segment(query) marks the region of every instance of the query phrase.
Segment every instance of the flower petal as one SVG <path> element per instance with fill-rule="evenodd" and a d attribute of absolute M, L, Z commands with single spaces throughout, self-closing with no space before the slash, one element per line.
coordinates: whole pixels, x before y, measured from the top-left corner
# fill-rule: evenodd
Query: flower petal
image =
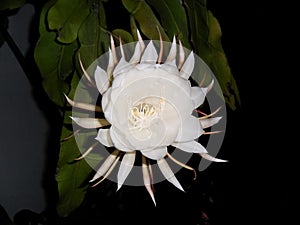
<path fill-rule="evenodd" d="M 188 142 L 178 142 L 180 143 L 175 142 L 171 145 L 178 148 L 186 152 L 191 153 L 207 153 L 206 149 L 199 143 L 195 141 L 192 141 Z"/>
<path fill-rule="evenodd" d="M 151 186 L 151 181 L 150 174 L 148 169 L 149 167 L 146 162 L 146 159 L 143 155 L 142 160 L 142 171 L 144 184 L 146 189 L 150 195 L 152 200 L 153 200 L 154 204 L 156 205 L 156 204 L 153 192 Z"/>
<path fill-rule="evenodd" d="M 113 143 L 116 148 L 125 152 L 131 152 L 135 150 L 133 146 L 129 143 L 124 134 L 120 131 L 115 126 L 111 126 L 110 130 L 110 134 Z"/>
<path fill-rule="evenodd" d="M 104 119 L 94 118 L 82 118 L 74 117 L 70 117 L 72 120 L 80 126 L 86 128 L 98 128 L 109 125 L 111 124 L 106 120 Z"/>
<path fill-rule="evenodd" d="M 90 182 L 92 182 L 104 175 L 109 169 L 112 165 L 116 159 L 119 153 L 119 151 L 118 150 L 114 150 L 106 159 L 99 168 L 94 176 Z"/>
<path fill-rule="evenodd" d="M 147 46 L 141 59 L 141 64 L 143 63 L 150 64 L 148 63 L 152 64 L 155 64 L 157 60 L 158 56 L 157 52 L 153 44 L 152 39 Z"/>
<path fill-rule="evenodd" d="M 113 72 L 113 76 L 115 77 L 119 75 L 120 74 L 124 73 L 130 69 L 132 68 L 132 64 L 128 63 L 124 58 L 125 57 L 122 57 L 119 62 L 116 66 Z"/>
<path fill-rule="evenodd" d="M 191 52 L 187 58 L 180 71 L 180 76 L 185 79 L 188 79 L 193 71 L 194 67 L 195 60 L 194 58 L 194 54 L 192 50 Z"/>
<path fill-rule="evenodd" d="M 136 153 L 136 151 L 132 151 L 134 152 L 126 152 L 126 153 L 123 157 L 118 173 L 117 178 L 118 183 L 118 187 L 117 190 L 119 190 L 132 169 L 134 164 Z"/>
<path fill-rule="evenodd" d="M 203 104 L 204 101 L 206 96 L 206 92 L 203 91 L 203 88 L 197 87 L 191 87 L 191 91 L 190 95 L 194 105 L 194 108 L 198 108 L 199 106 Z"/>
<path fill-rule="evenodd" d="M 199 120 L 200 124 L 201 124 L 202 128 L 207 128 L 212 126 L 218 123 L 222 117 L 213 117 L 215 118 L 211 118 Z"/>
<path fill-rule="evenodd" d="M 138 42 L 135 47 L 135 50 L 129 62 L 131 64 L 137 64 L 140 60 L 142 52 L 142 47 L 140 42 Z"/>
<path fill-rule="evenodd" d="M 161 159 L 157 161 L 158 166 L 160 169 L 165 178 L 176 187 L 182 191 L 184 191 L 184 190 L 175 176 L 165 159 Z"/>
<path fill-rule="evenodd" d="M 173 38 L 172 44 L 170 49 L 169 54 L 166 59 L 165 62 L 166 63 L 173 61 L 175 61 L 176 57 L 176 39 L 174 35 Z"/>
<path fill-rule="evenodd" d="M 217 162 L 228 162 L 228 160 L 219 159 L 212 156 L 206 153 L 200 153 L 201 157 L 202 157 L 210 161 Z"/>
<path fill-rule="evenodd" d="M 175 142 L 185 142 L 192 141 L 202 135 L 204 131 L 203 130 L 201 127 L 199 120 L 199 119 L 193 116 L 190 116 L 183 121 L 177 136 L 175 140 Z"/>
<path fill-rule="evenodd" d="M 106 71 L 108 75 L 109 78 L 112 76 L 113 70 L 115 66 L 114 60 L 112 52 L 112 51 L 109 47 L 109 56 L 108 63 Z"/>
<path fill-rule="evenodd" d="M 114 145 L 111 138 L 110 133 L 110 129 L 100 129 L 98 132 L 97 137 L 95 139 L 99 141 L 99 142 L 105 146 L 110 147 L 114 146 Z"/>
<path fill-rule="evenodd" d="M 97 65 L 94 75 L 95 80 L 98 91 L 102 94 L 109 88 L 110 84 L 109 76 L 108 75 L 102 68 Z"/>
<path fill-rule="evenodd" d="M 159 148 L 151 149 L 152 150 L 147 149 L 141 150 L 141 153 L 148 158 L 155 160 L 158 160 L 164 157 L 165 155 L 166 157 L 167 151 L 167 147 L 157 147 Z"/>

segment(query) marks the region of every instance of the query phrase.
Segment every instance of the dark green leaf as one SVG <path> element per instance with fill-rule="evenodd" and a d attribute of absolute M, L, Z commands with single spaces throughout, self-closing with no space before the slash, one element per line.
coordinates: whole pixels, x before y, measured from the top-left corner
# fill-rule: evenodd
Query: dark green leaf
<path fill-rule="evenodd" d="M 181 1 L 167 0 L 163 0 L 159 1 L 155 0 L 147 0 L 152 7 L 157 11 L 160 17 L 160 20 L 170 39 L 175 35 L 178 39 L 182 41 L 184 46 L 188 48 L 190 47 L 189 39 L 188 34 L 188 24 L 185 9 L 184 11 L 183 5 L 179 2 Z"/>
<path fill-rule="evenodd" d="M 58 32 L 57 40 L 63 43 L 70 43 L 74 42 L 77 37 L 78 30 L 84 20 L 85 20 L 89 13 L 89 7 L 86 1 L 80 0 L 58 0 L 50 9 L 48 13 L 48 18 L 49 28 Z"/>
<path fill-rule="evenodd" d="M 5 15 L 1 16 L 0 17 L 0 48 L 3 45 L 5 40 L 4 41 L 4 36 L 6 36 L 1 34 L 4 33 L 5 33 L 8 28 L 8 20 L 7 16 L 3 16 Z"/>
<path fill-rule="evenodd" d="M 60 216 L 64 217 L 68 215 L 81 204 L 85 196 L 87 188 L 89 184 L 87 179 L 89 174 L 91 174 L 93 171 L 92 167 L 84 160 L 77 161 L 73 160 L 81 154 L 77 146 L 77 145 L 82 145 L 86 139 L 90 136 L 95 134 L 88 133 L 82 135 L 82 142 L 79 138 L 76 142 L 74 137 L 67 140 L 61 142 L 59 159 L 58 166 L 57 179 L 59 195 L 59 200 L 57 206 L 57 211 Z M 62 129 L 62 140 L 73 133 L 64 126 Z M 95 164 L 101 161 L 101 158 L 97 157 L 99 158 L 95 158 Z"/>
<path fill-rule="evenodd" d="M 159 40 L 159 35 L 157 29 L 157 27 L 160 31 L 162 36 L 162 40 L 169 41 L 169 39 L 159 21 L 156 17 L 150 6 L 144 1 L 142 0 L 122 0 L 124 6 L 134 19 L 138 22 L 141 32 L 148 38 L 154 40 Z M 136 34 L 136 30 L 132 30 L 133 35 L 135 32 Z"/>
<path fill-rule="evenodd" d="M 120 29 L 116 29 L 112 31 L 113 36 L 117 38 L 121 37 L 120 38 L 122 39 L 123 43 L 129 43 L 134 41 L 133 36 L 128 32 L 124 30 Z"/>
<path fill-rule="evenodd" d="M 191 40 L 195 51 L 207 64 L 211 68 L 215 75 L 222 89 L 226 102 L 231 109 L 235 109 L 237 104 L 240 100 L 237 86 L 230 69 L 226 56 L 222 47 L 221 40 L 221 29 L 219 24 L 217 20 L 210 11 L 207 10 L 206 4 L 206 0 L 184 0 L 184 3 L 187 9 L 189 19 L 191 34 Z"/>
<path fill-rule="evenodd" d="M 80 47 L 79 51 L 81 60 L 83 62 L 83 66 L 87 69 L 98 57 L 107 51 L 110 43 L 109 34 L 106 30 L 106 23 L 105 12 L 103 6 L 101 2 L 99 2 L 97 10 L 93 10 L 86 19 L 83 23 L 79 30 L 78 35 L 78 39 L 80 43 Z"/>
<path fill-rule="evenodd" d="M 26 0 L 1 0 L 0 5 L 0 11 L 3 10 L 10 9 L 8 10 L 16 9 L 21 7 L 25 4 Z"/>

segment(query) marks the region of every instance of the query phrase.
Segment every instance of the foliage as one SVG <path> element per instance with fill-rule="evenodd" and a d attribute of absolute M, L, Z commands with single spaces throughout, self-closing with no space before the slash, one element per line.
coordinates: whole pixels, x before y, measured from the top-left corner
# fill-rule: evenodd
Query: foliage
<path fill-rule="evenodd" d="M 49 0 L 44 5 L 40 15 L 39 32 L 40 36 L 35 48 L 34 57 L 42 77 L 44 89 L 52 101 L 57 105 L 60 110 L 63 121 L 57 178 L 59 193 L 58 212 L 60 216 L 66 216 L 80 205 L 85 195 L 88 184 L 86 180 L 92 170 L 84 161 L 72 162 L 80 153 L 74 139 L 63 140 L 72 133 L 70 117 L 71 110 L 66 101 L 64 94 L 72 98 L 82 73 L 78 60 L 79 54 L 85 68 L 89 67 L 94 60 L 107 51 L 110 43 L 110 35 L 116 38 L 120 36 L 125 43 L 137 40 L 136 29 L 140 30 L 143 36 L 148 39 L 159 39 L 158 28 L 164 41 L 172 40 L 174 35 L 182 42 L 185 47 L 190 48 L 205 61 L 214 73 L 222 89 L 227 105 L 234 110 L 239 101 L 238 89 L 227 61 L 221 42 L 221 29 L 217 20 L 207 8 L 206 0 L 184 0 L 180 1 L 168 0 L 124 0 L 120 1 L 110 0 Z M 0 3 L 0 10 L 18 8 L 24 4 L 26 0 L 5 0 Z M 116 12 L 120 12 L 120 16 L 116 16 Z"/>

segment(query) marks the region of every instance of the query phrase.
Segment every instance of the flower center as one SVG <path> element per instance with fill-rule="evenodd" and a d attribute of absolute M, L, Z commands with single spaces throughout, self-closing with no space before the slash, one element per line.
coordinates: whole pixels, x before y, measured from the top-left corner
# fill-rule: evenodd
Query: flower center
<path fill-rule="evenodd" d="M 145 129 L 149 129 L 150 128 L 150 124 L 153 119 L 157 117 L 159 111 L 160 110 L 153 105 L 148 103 L 141 103 L 131 108 L 129 115 L 129 120 L 131 127 L 132 125 L 131 129 L 136 129 L 140 131 Z"/>

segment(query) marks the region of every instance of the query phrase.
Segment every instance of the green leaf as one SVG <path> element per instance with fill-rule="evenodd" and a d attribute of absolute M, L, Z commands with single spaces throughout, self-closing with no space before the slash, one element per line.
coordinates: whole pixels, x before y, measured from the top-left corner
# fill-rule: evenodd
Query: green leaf
<path fill-rule="evenodd" d="M 121 38 L 124 44 L 125 43 L 129 43 L 134 41 L 133 36 L 128 32 L 122 29 L 116 29 L 112 31 L 113 36 L 115 36 L 117 38 L 121 37 Z"/>
<path fill-rule="evenodd" d="M 1 0 L 0 5 L 0 11 L 3 10 L 8 10 L 6 9 L 10 10 L 15 9 L 22 7 L 25 4 L 26 0 Z"/>
<path fill-rule="evenodd" d="M 87 180 L 89 173 L 90 175 L 93 171 L 92 167 L 84 160 L 76 161 L 73 160 L 81 154 L 78 148 L 77 144 L 81 145 L 88 137 L 95 134 L 83 134 L 82 143 L 76 142 L 74 137 L 67 140 L 61 142 L 59 159 L 58 164 L 57 170 L 58 170 L 56 178 L 58 183 L 59 199 L 57 205 L 57 211 L 59 216 L 63 217 L 67 216 L 75 209 L 80 206 L 84 198 L 89 184 Z M 68 130 L 65 126 L 62 129 L 62 139 L 72 134 L 72 131 Z M 97 157 L 94 161 L 100 162 L 101 158 Z M 64 118 L 67 119 L 67 116 Z"/>
<path fill-rule="evenodd" d="M 78 38 L 80 45 L 79 51 L 81 60 L 85 69 L 86 69 L 101 55 L 107 51 L 110 43 L 109 34 L 106 30 L 106 20 L 105 13 L 102 2 L 99 2 L 97 10 L 92 10 L 91 12 L 81 26 L 78 33 Z M 82 72 L 79 66 L 77 65 L 81 74 Z"/>
<path fill-rule="evenodd" d="M 226 56 L 222 47 L 221 40 L 221 35 L 222 35 L 220 26 L 217 20 L 210 11 L 207 10 L 206 4 L 206 0 L 184 0 L 184 3 L 187 9 L 188 14 L 191 33 L 191 39 L 195 52 L 204 60 L 214 73 L 222 89 L 226 102 L 233 111 L 236 108 L 237 102 L 240 102 L 239 92 L 235 81 L 228 63 Z"/>
<path fill-rule="evenodd" d="M 122 0 L 122 2 L 124 6 L 134 19 L 138 22 L 141 32 L 148 38 L 154 40 L 159 40 L 159 35 L 157 31 L 157 27 L 159 29 L 161 34 L 164 41 L 169 41 L 169 37 L 168 37 L 159 21 L 156 17 L 150 6 L 143 0 Z M 136 34 L 136 30 L 132 30 L 133 35 L 135 32 Z"/>
<path fill-rule="evenodd" d="M 58 34 L 57 39 L 59 42 L 66 43 L 70 43 L 74 42 L 77 37 L 78 30 L 82 23 L 89 14 L 89 7 L 87 1 L 79 0 L 58 0 L 50 9 L 48 13 L 48 18 L 49 28 L 52 30 L 56 30 Z"/>
<path fill-rule="evenodd" d="M 155 0 L 147 0 L 151 6 L 155 9 L 160 17 L 160 20 L 170 39 L 175 35 L 178 39 L 182 41 L 184 46 L 188 48 L 190 47 L 189 39 L 188 34 L 188 24 L 185 9 L 184 11 L 183 5 L 179 2 L 181 1 L 167 0 L 163 0 L 159 1 Z"/>

